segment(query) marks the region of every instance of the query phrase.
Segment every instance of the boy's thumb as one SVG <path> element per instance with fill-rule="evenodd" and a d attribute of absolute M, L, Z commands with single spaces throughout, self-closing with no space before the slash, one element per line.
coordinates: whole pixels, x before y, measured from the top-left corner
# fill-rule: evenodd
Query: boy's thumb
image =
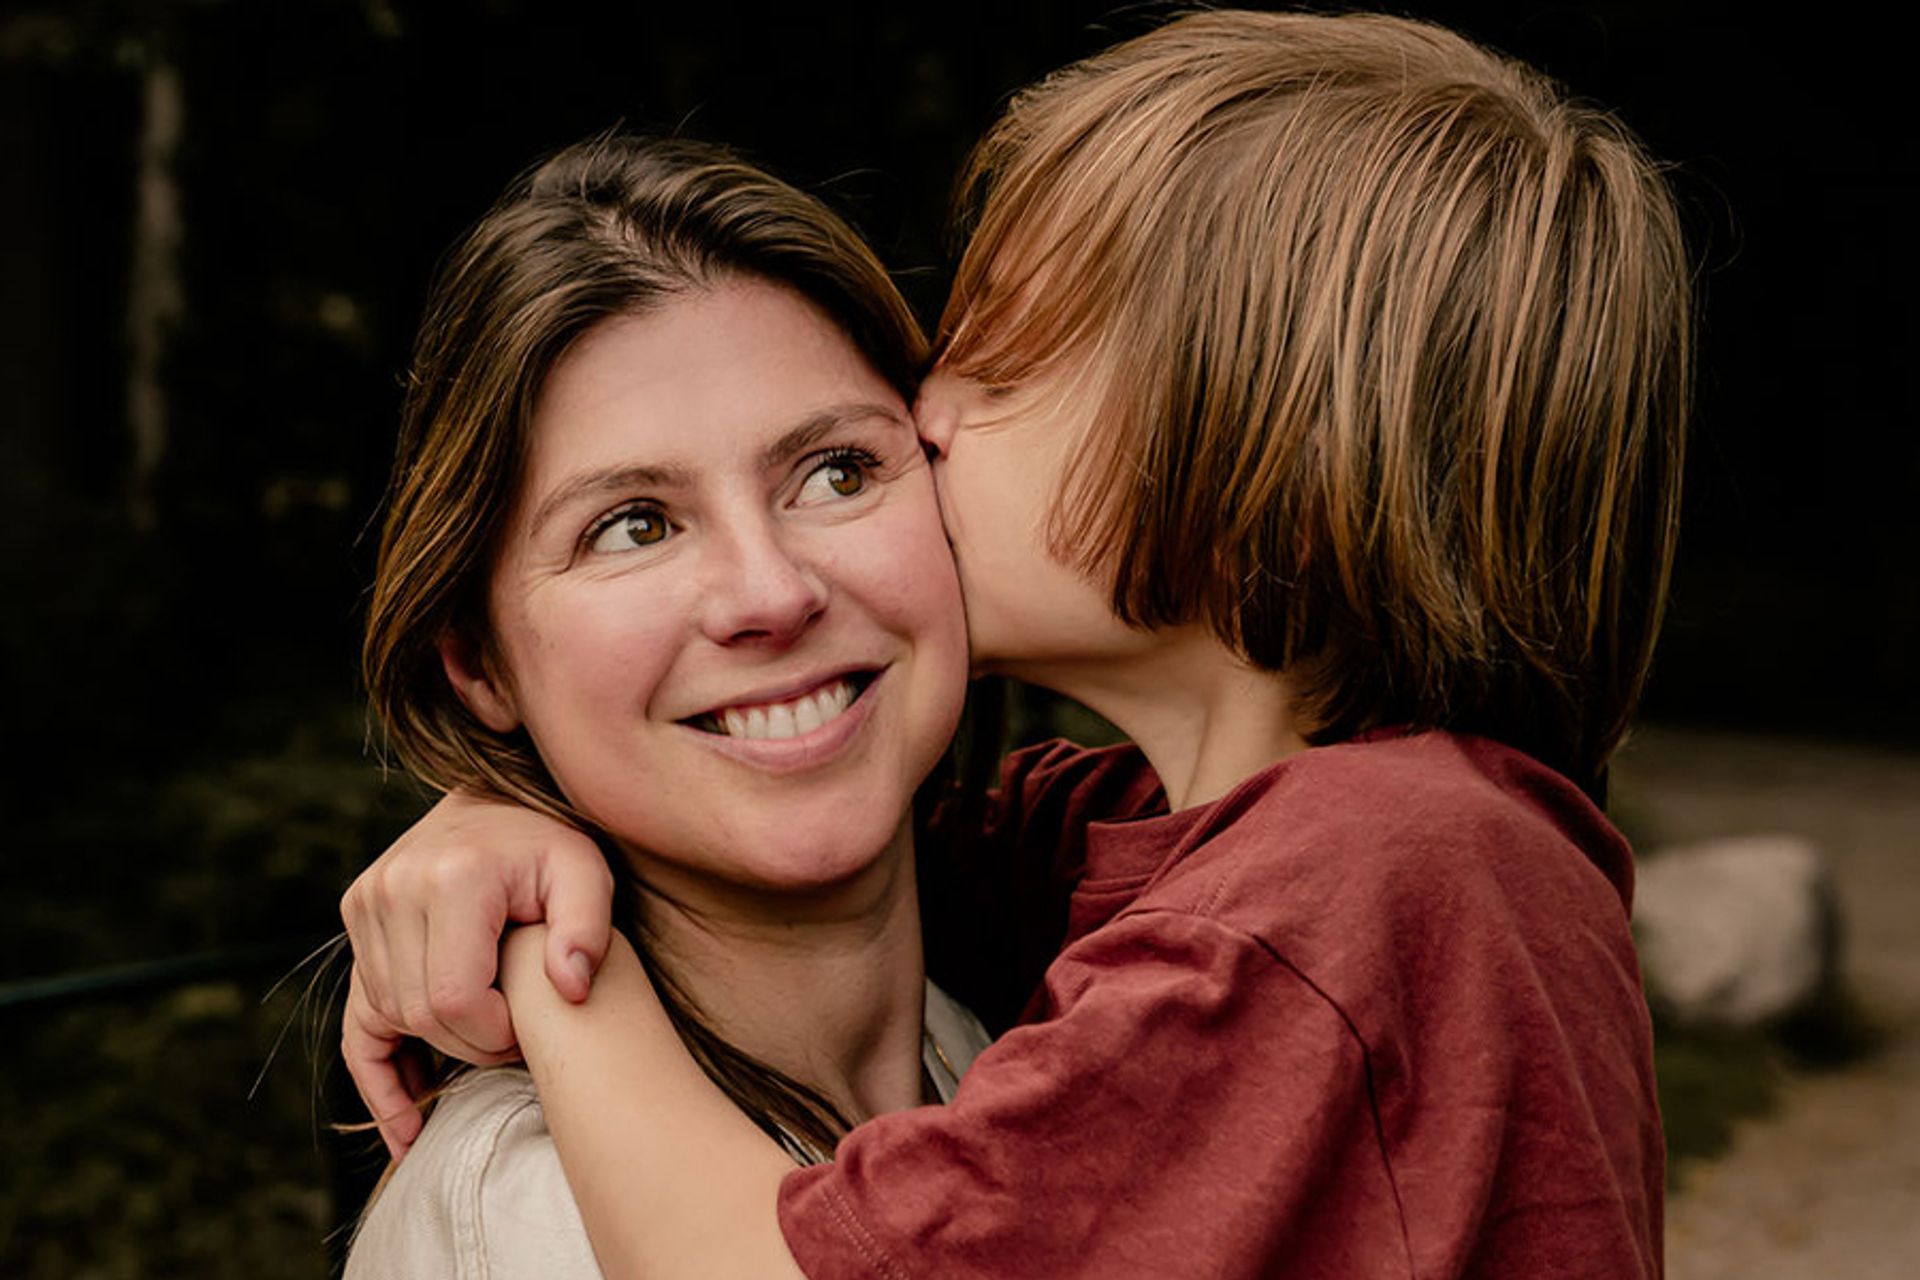
<path fill-rule="evenodd" d="M 548 927 L 544 964 L 550 980 L 563 997 L 577 1004 L 587 998 L 594 977 L 606 955 L 611 938 L 612 880 L 596 848 L 589 843 L 590 862 L 578 857 L 549 859 L 545 917 Z"/>

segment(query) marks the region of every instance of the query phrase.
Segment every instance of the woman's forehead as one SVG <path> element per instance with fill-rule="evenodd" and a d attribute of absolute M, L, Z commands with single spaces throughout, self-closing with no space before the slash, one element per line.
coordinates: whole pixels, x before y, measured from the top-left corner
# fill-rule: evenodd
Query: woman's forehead
<path fill-rule="evenodd" d="M 741 452 L 764 453 L 813 420 L 874 414 L 905 417 L 902 401 L 838 325 L 792 291 L 753 280 L 731 283 L 677 300 L 655 311 L 603 320 L 574 344 L 545 379 L 533 415 L 533 452 L 537 463 L 541 454 L 593 455 L 604 465 L 644 447 L 660 454 L 659 464 Z"/>

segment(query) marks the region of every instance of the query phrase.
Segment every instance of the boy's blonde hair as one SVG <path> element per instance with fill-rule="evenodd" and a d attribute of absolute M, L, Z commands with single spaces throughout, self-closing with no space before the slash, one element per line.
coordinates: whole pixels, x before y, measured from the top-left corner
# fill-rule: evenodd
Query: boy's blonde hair
<path fill-rule="evenodd" d="M 1658 170 L 1612 116 L 1570 102 L 1540 75 L 1431 25 L 1385 17 L 1212 12 L 1192 15 L 1063 70 L 1019 96 L 976 151 L 961 188 L 974 226 L 941 327 L 940 360 L 992 386 L 1044 386 L 1088 421 L 1050 532 L 1058 555 L 1111 581 L 1116 613 L 1141 627 L 1200 620 L 1257 665 L 1289 674 L 1309 739 L 1328 742 L 1382 724 L 1440 725 L 1497 736 L 1596 787 L 1644 683 L 1675 545 L 1689 361 L 1688 272 L 1677 215 Z"/>

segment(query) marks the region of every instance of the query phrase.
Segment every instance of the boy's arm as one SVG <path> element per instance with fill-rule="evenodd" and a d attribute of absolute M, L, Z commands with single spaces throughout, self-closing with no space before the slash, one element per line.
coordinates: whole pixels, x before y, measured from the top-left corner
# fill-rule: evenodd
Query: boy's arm
<path fill-rule="evenodd" d="M 1031 1280 L 1088 1276 L 1206 1277 L 1407 1275 L 1413 1272 L 1374 1106 L 1368 1055 L 1341 1009 L 1258 941 L 1223 924 L 1182 911 L 1125 912 L 1074 943 L 1049 970 L 1034 1022 L 1012 1030 L 978 1057 L 950 1105 L 878 1117 L 841 1142 L 834 1165 L 797 1170 L 783 1182 L 780 1211 L 788 1248 L 811 1280 L 893 1280 L 910 1275 L 962 1280 L 1018 1275 Z"/>
<path fill-rule="evenodd" d="M 1252 940 L 1207 920 L 1154 912 L 1155 919 L 1118 919 L 1075 945 L 1049 975 L 1050 1021 L 1016 1029 L 977 1058 L 952 1102 L 868 1120 L 842 1142 L 833 1165 L 798 1170 L 702 1076 L 678 1044 L 631 957 L 610 961 L 587 1005 L 574 1008 L 547 993 L 532 955 L 505 962 L 509 999 L 588 1231 L 609 1277 L 722 1275 L 898 1278 L 1271 1275 L 1278 1257 L 1299 1263 L 1288 1276 L 1406 1274 L 1412 1268 L 1372 1104 L 1367 1057 L 1345 1019 L 1319 992 Z"/>
<path fill-rule="evenodd" d="M 600 1266 L 607 1277 L 751 1277 L 757 1280 L 804 1280 L 781 1234 L 776 1214 L 779 1186 L 794 1164 L 714 1086 L 683 1049 L 630 946 L 616 938 L 587 1001 L 575 1006 L 557 994 L 541 969 L 545 930 L 537 926 L 510 933 L 502 953 L 501 975 L 525 1055 Z"/>

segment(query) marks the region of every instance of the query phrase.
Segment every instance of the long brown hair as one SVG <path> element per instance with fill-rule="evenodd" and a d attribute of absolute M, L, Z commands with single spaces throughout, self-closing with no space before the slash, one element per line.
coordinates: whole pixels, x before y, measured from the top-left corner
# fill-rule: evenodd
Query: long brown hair
<path fill-rule="evenodd" d="M 437 641 L 449 632 L 490 653 L 487 601 L 490 571 L 522 476 L 533 409 L 544 377 L 574 340 L 608 317 L 646 312 L 733 276 L 763 279 L 794 289 L 835 320 L 881 375 L 909 400 L 927 354 L 924 337 L 881 264 L 854 231 L 822 203 L 714 146 L 609 134 L 567 148 L 518 179 L 442 263 L 412 357 L 361 661 L 371 704 L 399 761 L 433 787 L 488 792 L 572 823 L 598 838 L 622 886 L 615 919 L 639 949 L 684 1043 L 709 1076 L 770 1134 L 824 1157 L 849 1126 L 823 1095 L 740 1051 L 715 1032 L 646 941 L 634 894 L 643 892 L 592 821 L 569 806 L 523 731 L 495 734 L 467 711 L 442 672 Z"/>
<path fill-rule="evenodd" d="M 1440 725 L 1489 734 L 1529 751 L 1595 790 L 1645 681 L 1674 552 L 1690 366 L 1689 273 L 1676 211 L 1659 171 L 1616 119 L 1570 101 L 1542 76 L 1429 24 L 1382 17 L 1221 12 L 1194 14 L 1072 66 L 1018 96 L 974 154 L 961 197 L 973 229 L 941 327 L 939 360 L 959 373 L 999 386 L 1048 385 L 1092 423 L 1069 470 L 1051 531 L 1055 553 L 1111 586 L 1116 614 L 1142 627 L 1201 620 L 1256 666 L 1287 673 L 1310 741 L 1332 741 L 1384 724 Z"/>

